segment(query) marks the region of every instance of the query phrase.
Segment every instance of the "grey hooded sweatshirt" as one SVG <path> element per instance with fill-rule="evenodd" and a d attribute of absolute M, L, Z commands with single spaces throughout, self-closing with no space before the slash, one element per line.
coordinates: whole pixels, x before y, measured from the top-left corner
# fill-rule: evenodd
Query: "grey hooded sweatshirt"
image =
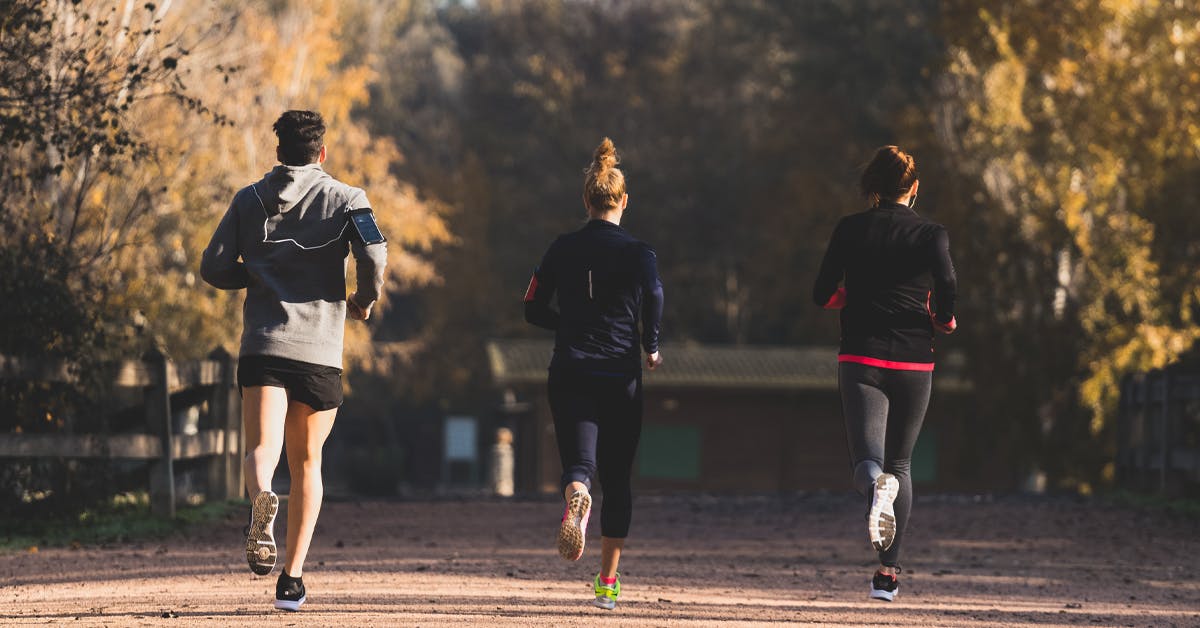
<path fill-rule="evenodd" d="M 240 356 L 269 355 L 341 369 L 346 308 L 347 253 L 354 253 L 357 273 L 356 302 L 365 307 L 376 301 L 382 288 L 387 252 L 386 243 L 364 245 L 348 219 L 347 211 L 369 206 L 364 191 L 336 181 L 317 164 L 302 166 L 278 165 L 258 182 L 238 191 L 202 256 L 200 272 L 205 281 L 217 288 L 228 290 L 247 288 Z"/>

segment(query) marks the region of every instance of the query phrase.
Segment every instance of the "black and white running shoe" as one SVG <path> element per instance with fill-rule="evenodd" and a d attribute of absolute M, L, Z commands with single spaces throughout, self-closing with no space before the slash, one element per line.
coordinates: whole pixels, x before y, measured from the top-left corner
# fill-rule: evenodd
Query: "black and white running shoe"
<path fill-rule="evenodd" d="M 898 579 L 896 575 L 885 574 L 881 572 L 876 572 L 871 581 L 870 598 L 892 602 L 898 590 Z"/>
<path fill-rule="evenodd" d="M 245 547 L 247 560 L 251 570 L 258 575 L 268 575 L 273 569 L 277 560 L 277 549 L 273 534 L 273 526 L 279 507 L 279 497 L 271 491 L 261 491 L 255 497 L 252 503 L 250 522 L 246 529 Z"/>
<path fill-rule="evenodd" d="M 276 591 L 275 608 L 280 610 L 297 611 L 306 601 L 306 593 L 302 578 L 294 578 L 282 571 L 277 581 Z"/>
<path fill-rule="evenodd" d="M 870 541 L 876 551 L 885 551 L 891 546 L 895 538 L 896 522 L 893 504 L 898 495 L 899 483 L 893 474 L 883 473 L 875 481 L 870 510 L 868 514 L 868 530 Z"/>

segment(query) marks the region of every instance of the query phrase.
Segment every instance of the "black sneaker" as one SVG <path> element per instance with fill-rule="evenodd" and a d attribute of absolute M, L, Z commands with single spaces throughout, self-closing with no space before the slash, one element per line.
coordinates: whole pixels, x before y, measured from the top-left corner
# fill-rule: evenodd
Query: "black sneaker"
<path fill-rule="evenodd" d="M 896 575 L 885 574 L 881 572 L 876 572 L 871 581 L 870 598 L 882 600 L 891 602 L 893 600 L 898 590 L 898 579 Z"/>
<path fill-rule="evenodd" d="M 294 578 L 282 571 L 277 581 L 276 592 L 276 598 L 274 605 L 276 609 L 291 611 L 297 611 L 306 602 L 306 593 L 302 578 Z"/>
<path fill-rule="evenodd" d="M 253 500 L 249 524 L 246 529 L 245 549 L 247 561 L 251 570 L 258 575 L 268 575 L 273 569 L 277 560 L 277 548 L 273 535 L 273 526 L 279 507 L 279 497 L 271 491 L 260 491 Z"/>

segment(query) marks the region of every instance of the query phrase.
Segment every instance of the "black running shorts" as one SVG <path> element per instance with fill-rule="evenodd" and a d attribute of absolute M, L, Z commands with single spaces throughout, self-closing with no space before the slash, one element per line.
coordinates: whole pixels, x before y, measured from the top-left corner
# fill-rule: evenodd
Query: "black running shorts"
<path fill-rule="evenodd" d="M 343 401 L 341 369 L 273 356 L 254 355 L 238 358 L 237 381 L 240 388 L 268 386 L 284 388 L 287 392 L 289 400 L 303 403 L 318 411 L 340 407 Z"/>

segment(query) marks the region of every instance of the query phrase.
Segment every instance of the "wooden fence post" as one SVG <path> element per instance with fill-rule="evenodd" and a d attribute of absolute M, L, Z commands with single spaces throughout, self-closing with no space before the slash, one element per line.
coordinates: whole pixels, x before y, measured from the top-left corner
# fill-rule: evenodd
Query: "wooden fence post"
<path fill-rule="evenodd" d="M 158 437 L 162 450 L 159 459 L 151 461 L 149 465 L 149 494 L 152 513 L 175 518 L 175 492 L 172 443 L 173 437 L 171 415 L 167 356 L 155 347 L 144 356 L 144 361 L 149 377 L 150 383 L 145 389 L 145 411 L 146 425 L 149 433 Z"/>
<path fill-rule="evenodd" d="M 1160 449 L 1161 453 L 1161 464 L 1159 478 L 1159 492 L 1165 495 L 1167 491 L 1167 482 L 1170 459 L 1170 418 L 1171 372 L 1169 368 L 1164 368 L 1162 372 L 1162 416 Z"/>
<path fill-rule="evenodd" d="M 222 499 L 235 499 L 241 496 L 244 487 L 242 457 L 242 439 L 241 406 L 235 378 L 236 360 L 223 347 L 219 347 L 209 354 L 209 359 L 219 363 L 219 381 L 214 387 L 210 406 L 213 419 L 213 429 L 221 430 L 224 443 L 224 453 L 218 458 L 214 458 L 211 464 L 209 479 L 209 498 L 218 497 Z"/>
<path fill-rule="evenodd" d="M 1153 440 L 1154 375 L 1152 371 L 1139 376 L 1140 386 L 1142 391 L 1141 420 L 1141 436 L 1138 447 L 1139 453 L 1138 485 L 1140 490 L 1150 490 L 1151 480 L 1149 476 L 1152 463 Z"/>
<path fill-rule="evenodd" d="M 1132 395 L 1134 386 L 1132 375 L 1127 373 L 1122 378 L 1120 382 L 1120 392 L 1118 407 L 1116 430 L 1117 434 L 1115 476 L 1118 486 L 1128 483 L 1129 447 L 1130 436 L 1131 408 L 1133 402 Z"/>

